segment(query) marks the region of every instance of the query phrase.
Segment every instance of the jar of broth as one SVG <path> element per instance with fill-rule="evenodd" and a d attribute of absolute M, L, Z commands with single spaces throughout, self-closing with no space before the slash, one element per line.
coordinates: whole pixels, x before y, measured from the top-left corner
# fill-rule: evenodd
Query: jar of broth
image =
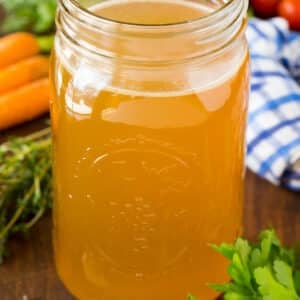
<path fill-rule="evenodd" d="M 56 265 L 60 277 L 68 289 L 79 300 L 185 300 L 190 293 L 203 300 L 213 300 L 217 295 L 206 284 L 229 280 L 226 274 L 227 262 L 209 245 L 234 241 L 241 232 L 242 224 L 246 118 L 248 97 L 249 59 L 245 34 L 247 1 L 240 0 L 60 0 L 57 21 L 57 32 L 52 60 L 52 75 L 53 97 L 51 106 L 54 144 L 54 178 L 55 192 L 54 215 L 54 240 Z"/>

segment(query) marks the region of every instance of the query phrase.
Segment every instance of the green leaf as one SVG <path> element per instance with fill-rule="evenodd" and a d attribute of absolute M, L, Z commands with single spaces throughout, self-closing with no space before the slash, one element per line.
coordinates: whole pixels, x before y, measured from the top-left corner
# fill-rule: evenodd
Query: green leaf
<path fill-rule="evenodd" d="M 49 53 L 51 50 L 54 43 L 54 35 L 48 35 L 44 36 L 39 36 L 37 39 L 39 44 L 40 50 L 43 53 Z"/>
<path fill-rule="evenodd" d="M 260 267 L 255 270 L 254 275 L 259 287 L 258 289 L 261 294 L 263 298 L 261 299 L 266 300 L 295 300 L 299 298 L 293 293 L 293 291 L 280 284 L 273 275 L 271 270 L 267 267 Z"/>
<path fill-rule="evenodd" d="M 261 249 L 262 259 L 266 262 L 268 261 L 271 255 L 272 246 L 275 245 L 277 246 L 278 242 L 278 241 L 273 230 L 269 230 L 261 233 L 260 237 L 261 241 Z"/>
<path fill-rule="evenodd" d="M 219 284 L 210 284 L 209 286 L 214 289 L 214 290 L 223 294 L 224 292 L 225 294 L 232 293 L 236 293 L 245 296 L 250 297 L 254 296 L 253 295 L 250 290 L 246 287 L 242 285 L 237 284 L 233 282 L 229 282 L 231 283 Z"/>
<path fill-rule="evenodd" d="M 21 0 L 2 0 L 1 3 L 4 8 L 6 17 L 4 19 L 1 23 L 0 30 L 1 33 L 9 33 L 19 31 L 27 31 L 32 32 L 38 34 L 45 34 L 54 31 L 55 25 L 55 19 L 56 7 L 57 5 L 56 0 Z"/>
<path fill-rule="evenodd" d="M 256 298 L 254 298 L 251 296 L 246 296 L 238 293 L 232 292 L 228 292 L 230 293 L 226 293 L 224 297 L 224 300 L 256 300 Z"/>
<path fill-rule="evenodd" d="M 55 22 L 55 16 L 56 6 L 55 4 L 48 0 L 49 1 L 40 1 L 37 5 L 37 11 L 38 17 L 34 25 L 33 30 L 36 33 L 43 33 L 49 31 L 53 26 Z"/>
<path fill-rule="evenodd" d="M 300 246 L 298 250 L 283 247 L 279 239 L 274 230 L 265 230 L 260 234 L 258 243 L 251 243 L 244 239 L 239 238 L 233 245 L 227 244 L 223 244 L 218 247 L 213 248 L 229 259 L 228 273 L 231 279 L 231 283 L 210 285 L 214 290 L 223 293 L 225 300 L 247 299 L 248 300 L 300 300 L 300 270 L 295 267 L 300 265 Z"/>
<path fill-rule="evenodd" d="M 238 252 L 233 255 L 232 262 L 228 269 L 229 274 L 234 281 L 240 284 L 248 287 L 251 288 L 251 276 L 247 263 L 245 265 L 243 262 L 243 256 L 246 261 L 248 261 L 248 255 L 250 254 L 247 254 L 247 259 L 246 256 L 246 252 L 244 252 L 249 250 L 243 248 L 242 253 L 238 251 Z M 243 245 L 245 246 L 244 242 Z"/>
<path fill-rule="evenodd" d="M 279 283 L 292 290 L 295 292 L 294 287 L 294 282 L 292 272 L 292 267 L 288 265 L 284 262 L 279 260 L 275 260 L 274 265 L 274 267 L 275 275 Z"/>
<path fill-rule="evenodd" d="M 294 284 L 296 291 L 299 296 L 300 292 L 300 271 L 296 271 L 294 277 Z"/>
<path fill-rule="evenodd" d="M 260 266 L 263 266 L 265 262 L 265 261 L 262 254 L 260 249 L 256 248 L 252 250 L 250 262 L 251 267 L 254 269 Z"/>
<path fill-rule="evenodd" d="M 235 252 L 234 246 L 233 245 L 225 244 L 227 243 L 222 243 L 220 246 L 212 245 L 211 246 L 214 250 L 218 252 L 225 257 L 231 260 Z"/>
<path fill-rule="evenodd" d="M 249 261 L 249 256 L 251 252 L 251 248 L 249 245 L 248 241 L 244 240 L 245 239 L 238 238 L 235 244 L 235 251 L 237 251 L 239 255 L 244 266 L 247 266 Z"/>

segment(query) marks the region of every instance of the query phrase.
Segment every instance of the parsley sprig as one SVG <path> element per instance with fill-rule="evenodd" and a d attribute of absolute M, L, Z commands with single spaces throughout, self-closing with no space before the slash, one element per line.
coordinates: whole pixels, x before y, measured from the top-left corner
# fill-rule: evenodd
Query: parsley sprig
<path fill-rule="evenodd" d="M 224 300 L 300 300 L 300 271 L 298 259 L 298 248 L 290 249 L 283 247 L 274 230 L 266 230 L 260 234 L 258 243 L 251 244 L 247 240 L 240 238 L 233 244 L 223 244 L 212 247 L 222 255 L 230 260 L 228 272 L 231 278 L 231 282 L 223 284 L 211 284 L 212 288 L 223 294 Z M 190 295 L 188 300 L 198 300 Z"/>

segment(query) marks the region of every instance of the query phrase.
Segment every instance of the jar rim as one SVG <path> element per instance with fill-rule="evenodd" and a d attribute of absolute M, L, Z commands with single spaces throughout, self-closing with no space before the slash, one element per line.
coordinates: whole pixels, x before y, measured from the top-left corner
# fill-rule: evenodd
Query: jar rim
<path fill-rule="evenodd" d="M 164 64 L 174 60 L 178 63 L 184 63 L 192 59 L 203 57 L 211 57 L 215 56 L 229 48 L 241 35 L 244 31 L 246 20 L 246 11 L 248 0 L 228 0 L 225 5 L 209 14 L 195 20 L 181 23 L 177 23 L 166 25 L 137 25 L 107 20 L 100 16 L 100 17 L 79 4 L 78 0 L 59 0 L 60 7 L 57 17 L 57 26 L 59 35 L 68 41 L 79 49 L 84 49 L 93 54 L 106 58 L 138 63 Z M 152 49 L 153 43 L 159 44 L 164 42 L 171 41 L 175 44 L 177 38 L 190 42 L 190 48 L 186 47 L 179 57 L 175 46 L 174 50 L 174 57 L 170 57 L 169 50 L 162 55 L 160 45 L 156 48 L 159 50 L 155 55 L 147 53 L 143 50 L 136 47 L 138 38 L 142 42 L 150 45 L 149 49 Z M 124 54 L 116 53 L 112 46 L 116 42 L 125 43 Z M 105 43 L 107 39 L 114 39 L 114 43 Z M 93 38 L 93 36 L 100 37 L 100 38 Z"/>
<path fill-rule="evenodd" d="M 94 13 L 90 10 L 80 4 L 78 0 L 59 0 L 60 4 L 64 6 L 66 1 L 71 5 L 73 9 L 77 10 L 85 15 L 86 17 L 91 18 L 96 22 L 105 23 L 108 25 L 117 25 L 128 26 L 137 28 L 154 29 L 168 28 L 187 25 L 192 25 L 196 24 L 200 22 L 207 22 L 211 19 L 218 16 L 220 13 L 224 13 L 224 10 L 230 9 L 231 5 L 237 0 L 227 0 L 223 5 L 207 14 L 205 14 L 199 17 L 184 21 L 170 23 L 156 24 L 146 24 L 130 22 L 127 22 L 116 20 L 98 15 Z"/>

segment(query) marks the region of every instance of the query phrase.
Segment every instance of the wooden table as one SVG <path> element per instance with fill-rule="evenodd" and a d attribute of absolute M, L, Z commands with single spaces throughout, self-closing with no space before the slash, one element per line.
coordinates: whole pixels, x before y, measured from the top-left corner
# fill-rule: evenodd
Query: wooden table
<path fill-rule="evenodd" d="M 53 262 L 51 242 L 51 216 L 49 214 L 38 223 L 31 233 L 28 239 L 16 239 L 10 242 L 11 255 L 0 268 L 0 300 L 68 300 L 73 299 L 60 282 L 56 275 Z M 273 186 L 249 172 L 247 174 L 245 197 L 245 235 L 247 238 L 254 239 L 259 231 L 268 227 L 273 226 L 278 232 L 283 241 L 288 245 L 300 239 L 300 194 L 293 193 L 278 187 Z M 36 122 L 28 126 L 17 129 L 17 134 L 29 131 L 38 126 L 43 126 L 40 122 Z"/>

